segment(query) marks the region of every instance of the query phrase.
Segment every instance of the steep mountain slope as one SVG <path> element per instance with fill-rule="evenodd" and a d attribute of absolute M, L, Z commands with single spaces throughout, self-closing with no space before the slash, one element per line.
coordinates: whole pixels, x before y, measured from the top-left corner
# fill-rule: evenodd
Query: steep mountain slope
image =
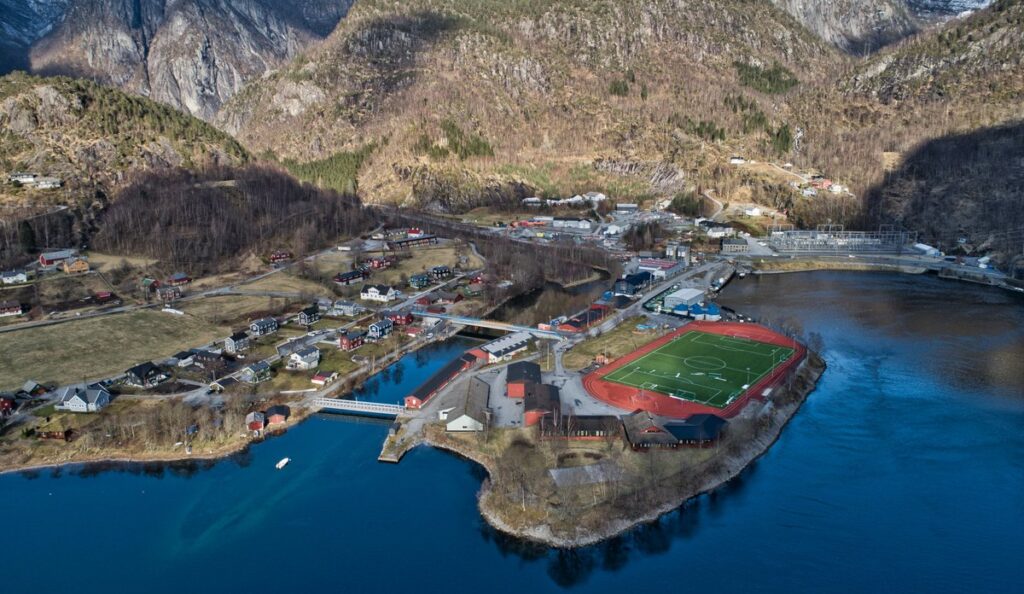
<path fill-rule="evenodd" d="M 374 142 L 378 145 L 359 181 L 371 199 L 395 199 L 431 195 L 445 203 L 478 194 L 498 179 L 515 180 L 521 167 L 583 170 L 597 156 L 659 160 L 681 150 L 698 150 L 704 140 L 743 129 L 746 113 L 725 107 L 726 95 L 749 96 L 760 123 L 747 126 L 758 144 L 768 140 L 764 128 L 780 126 L 771 112 L 762 112 L 754 96 L 764 99 L 766 109 L 789 89 L 824 77 L 845 58 L 772 5 L 734 0 L 700 0 L 684 4 L 668 0 L 591 1 L 487 0 L 466 3 L 457 0 L 359 1 L 331 37 L 290 67 L 253 84 L 227 104 L 217 121 L 253 149 L 302 160 L 317 159 Z"/>
<path fill-rule="evenodd" d="M 286 63 L 314 41 L 328 34 L 345 13 L 352 0 L 302 0 L 294 3 L 281 0 L 72 0 L 67 12 L 54 30 L 31 46 L 30 67 L 35 73 L 79 76 L 114 85 L 150 97 L 206 119 L 212 118 L 221 105 L 248 81 Z"/>
<path fill-rule="evenodd" d="M 232 138 L 209 125 L 161 104 L 87 81 L 64 78 L 42 78 L 16 73 L 0 78 L 0 170 L 6 172 L 23 170 L 62 177 L 70 188 L 118 184 L 134 170 L 198 165 L 205 163 L 239 163 L 248 160 L 247 152 Z M 33 198 L 24 190 L 13 189 L 4 183 L 5 204 Z"/>
<path fill-rule="evenodd" d="M 951 22 L 931 35 L 922 36 L 871 58 L 859 68 L 850 85 L 853 91 L 870 94 L 885 103 L 913 100 L 925 102 L 939 101 L 978 102 L 999 105 L 1017 98 L 1024 89 L 1024 71 L 1021 67 L 1024 60 L 1024 4 L 1016 0 L 996 1 L 991 8 Z"/>
<path fill-rule="evenodd" d="M 0 0 L 0 74 L 4 74 L 12 70 L 28 68 L 28 53 L 33 43 L 48 32 L 62 19 L 70 0 Z"/>
<path fill-rule="evenodd" d="M 846 51 L 854 53 L 868 53 L 913 33 L 917 28 L 904 0 L 772 0 L 776 5 L 785 10 L 805 26 L 823 39 Z"/>
<path fill-rule="evenodd" d="M 105 208 L 111 195 L 141 172 L 247 163 L 249 154 L 232 138 L 204 122 L 156 102 L 86 81 L 63 78 L 42 78 L 16 73 L 0 77 L 0 171 L 4 175 L 0 191 L 0 266 L 24 261 L 26 248 L 19 239 L 19 230 L 27 225 L 33 228 L 37 246 L 63 246 L 76 244 L 93 227 L 96 215 Z M 59 189 L 34 189 L 7 182 L 6 176 L 15 170 L 62 178 L 64 185 Z"/>
<path fill-rule="evenodd" d="M 1022 242 L 999 244 L 1000 233 L 1024 224 L 1020 217 L 1024 203 L 1020 190 L 1022 123 L 1024 119 L 1024 0 L 997 0 L 987 9 L 963 19 L 956 19 L 930 34 L 920 36 L 869 59 L 844 84 L 846 105 L 875 105 L 869 124 L 858 131 L 875 139 L 867 145 L 900 154 L 887 174 L 878 176 L 876 186 L 866 193 L 867 211 L 873 222 L 905 224 L 926 233 L 928 238 L 950 244 L 963 236 L 972 244 L 1019 250 Z"/>
<path fill-rule="evenodd" d="M 1024 121 L 1014 124 L 951 135 L 925 143 L 910 153 L 896 170 L 887 175 L 884 182 L 867 195 L 867 211 L 881 223 L 893 223 L 920 231 L 923 240 L 952 252 L 966 239 L 963 249 L 984 254 L 993 249 L 1007 264 L 1013 254 L 1020 254 L 1024 243 L 1024 196 L 1020 193 L 1024 183 Z"/>

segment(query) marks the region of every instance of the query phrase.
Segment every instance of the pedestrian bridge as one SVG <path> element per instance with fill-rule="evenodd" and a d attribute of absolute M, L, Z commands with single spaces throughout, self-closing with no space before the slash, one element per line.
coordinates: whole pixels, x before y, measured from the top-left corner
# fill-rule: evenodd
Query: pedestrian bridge
<path fill-rule="evenodd" d="M 456 324 L 501 330 L 508 332 L 527 332 L 539 338 L 558 340 L 565 338 L 565 335 L 561 332 L 553 330 L 542 330 L 535 327 L 524 326 L 495 321 L 481 319 L 440 313 L 433 313 L 422 310 L 415 310 L 414 313 L 422 317 L 436 318 L 449 321 Z"/>
<path fill-rule="evenodd" d="M 326 398 L 321 397 L 313 400 L 312 407 L 322 410 L 356 414 L 396 417 L 406 411 L 405 407 L 400 405 L 344 399 Z"/>

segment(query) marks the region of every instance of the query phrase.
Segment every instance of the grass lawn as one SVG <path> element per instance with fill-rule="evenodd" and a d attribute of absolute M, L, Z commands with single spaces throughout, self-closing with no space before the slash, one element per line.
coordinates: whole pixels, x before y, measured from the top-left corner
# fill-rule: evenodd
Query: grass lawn
<path fill-rule="evenodd" d="M 636 326 L 645 322 L 646 318 L 641 315 L 621 322 L 615 329 L 596 338 L 586 340 L 575 346 L 563 355 L 563 364 L 567 369 L 576 370 L 584 368 L 592 362 L 596 356 L 602 354 L 613 360 L 636 351 L 643 345 L 651 341 L 655 335 L 653 331 L 641 332 L 637 331 Z"/>
<path fill-rule="evenodd" d="M 794 349 L 741 338 L 692 331 L 684 333 L 653 351 L 605 376 L 605 380 L 723 409 L 743 393 L 748 388 L 792 356 Z"/>
<path fill-rule="evenodd" d="M 225 335 L 227 328 L 211 324 L 193 316 L 180 316 L 148 310 L 68 322 L 56 325 L 13 331 L 4 335 L 4 347 L 0 352 L 0 389 L 15 389 L 28 380 L 63 384 L 115 375 L 140 362 L 169 356 L 180 350 L 204 344 Z"/>
<path fill-rule="evenodd" d="M 62 411 L 56 411 L 48 415 L 36 415 L 40 416 L 51 416 L 50 422 L 41 424 L 36 428 L 41 431 L 62 431 L 66 429 L 80 430 L 96 422 L 105 416 L 121 414 L 140 404 L 139 400 L 122 396 L 113 399 L 110 405 L 98 413 L 78 413 Z"/>
<path fill-rule="evenodd" d="M 37 409 L 32 412 L 33 415 L 40 418 L 51 417 L 58 412 L 55 407 L 55 404 L 51 404 L 44 406 Z"/>
<path fill-rule="evenodd" d="M 332 251 L 317 256 L 312 266 L 322 274 L 333 275 L 343 271 L 351 270 L 352 266 L 352 252 Z"/>
<path fill-rule="evenodd" d="M 337 372 L 340 376 L 344 376 L 356 370 L 360 366 L 351 360 L 352 355 L 359 353 L 362 349 L 350 352 L 339 349 L 327 347 L 322 350 L 321 361 L 319 370 L 329 372 Z"/>
<path fill-rule="evenodd" d="M 313 281 L 297 277 L 285 271 L 281 271 L 254 282 L 241 285 L 240 289 L 252 291 L 285 292 L 307 294 L 318 297 L 322 296 L 333 298 L 334 294 L 327 288 Z"/>
<path fill-rule="evenodd" d="M 176 307 L 192 316 L 211 324 L 240 326 L 260 314 L 291 303 L 298 303 L 297 300 L 256 296 L 220 296 L 216 297 L 208 297 L 184 303 Z"/>
<path fill-rule="evenodd" d="M 257 386 L 260 393 L 287 391 L 318 389 L 318 387 L 313 385 L 310 381 L 316 370 L 296 371 L 287 370 L 283 366 L 277 370 L 271 381 L 262 383 Z"/>
<path fill-rule="evenodd" d="M 492 227 L 498 222 L 507 224 L 514 222 L 530 220 L 534 216 L 538 214 L 537 210 L 518 213 L 510 213 L 493 211 L 488 207 L 479 207 L 468 212 L 457 218 L 466 223 L 475 224 L 479 226 Z"/>

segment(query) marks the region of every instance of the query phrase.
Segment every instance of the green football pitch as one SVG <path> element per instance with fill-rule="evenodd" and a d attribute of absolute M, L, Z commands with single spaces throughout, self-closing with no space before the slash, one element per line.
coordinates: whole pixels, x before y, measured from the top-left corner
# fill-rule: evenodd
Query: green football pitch
<path fill-rule="evenodd" d="M 726 407 L 753 385 L 791 357 L 795 349 L 741 338 L 692 331 L 683 334 L 636 360 L 628 363 L 603 378 L 605 380 L 718 408 Z"/>

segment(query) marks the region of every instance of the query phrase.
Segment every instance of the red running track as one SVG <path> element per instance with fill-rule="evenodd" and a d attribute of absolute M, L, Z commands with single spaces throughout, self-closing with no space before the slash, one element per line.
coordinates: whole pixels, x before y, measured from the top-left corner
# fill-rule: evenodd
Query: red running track
<path fill-rule="evenodd" d="M 594 397 L 611 405 L 629 412 L 644 410 L 659 416 L 684 419 L 696 414 L 712 414 L 727 418 L 735 417 L 751 399 L 760 399 L 764 390 L 779 384 L 806 356 L 806 348 L 798 342 L 759 325 L 731 322 L 711 322 L 695 321 L 667 335 L 651 342 L 634 352 L 592 372 L 583 378 L 584 388 Z M 641 390 L 604 379 L 607 375 L 669 342 L 679 336 L 692 331 L 749 339 L 755 341 L 794 349 L 794 354 L 725 408 L 719 408 L 678 399 L 662 393 L 646 390 L 641 394 Z"/>

